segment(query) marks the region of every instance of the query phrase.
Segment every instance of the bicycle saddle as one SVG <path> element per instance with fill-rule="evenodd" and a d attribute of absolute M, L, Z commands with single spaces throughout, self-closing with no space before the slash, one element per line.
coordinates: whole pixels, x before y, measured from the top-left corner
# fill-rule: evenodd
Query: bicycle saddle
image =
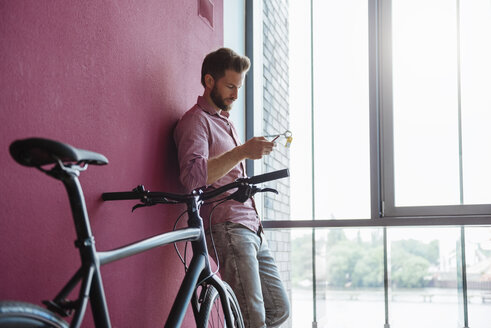
<path fill-rule="evenodd" d="M 103 165 L 107 164 L 108 162 L 107 158 L 103 155 L 94 152 L 76 148 L 67 144 L 52 140 L 40 138 L 27 138 L 29 139 L 17 140 L 10 145 L 10 155 L 20 164 L 26 166 L 37 167 L 45 165 L 58 163 L 58 160 L 65 162 L 84 162 L 88 164 Z"/>

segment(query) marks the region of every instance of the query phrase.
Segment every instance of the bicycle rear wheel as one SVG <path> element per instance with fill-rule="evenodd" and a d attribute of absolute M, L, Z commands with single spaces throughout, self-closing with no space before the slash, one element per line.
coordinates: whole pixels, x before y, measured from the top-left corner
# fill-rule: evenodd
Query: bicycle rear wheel
<path fill-rule="evenodd" d="M 0 301 L 0 328 L 36 328 L 40 327 L 45 328 L 68 328 L 69 324 L 58 316 L 50 311 L 36 305 L 24 302 L 8 301 Z"/>
<path fill-rule="evenodd" d="M 203 302 L 200 306 L 198 320 L 198 328 L 226 327 L 225 318 L 222 308 L 222 304 L 217 290 L 213 286 L 209 285 Z M 244 324 L 242 316 L 238 302 L 230 286 L 224 282 L 225 285 L 227 297 L 229 301 L 232 313 L 234 323 L 234 327 L 243 328 Z"/>

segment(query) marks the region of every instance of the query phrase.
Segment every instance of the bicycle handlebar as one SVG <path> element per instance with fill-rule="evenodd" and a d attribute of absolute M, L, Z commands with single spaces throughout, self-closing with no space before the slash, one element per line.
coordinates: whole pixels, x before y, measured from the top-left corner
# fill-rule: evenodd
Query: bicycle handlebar
<path fill-rule="evenodd" d="M 284 169 L 250 177 L 237 179 L 236 181 L 223 186 L 203 193 L 201 200 L 207 200 L 218 196 L 231 189 L 238 188 L 238 187 L 252 185 L 288 177 L 289 175 L 289 169 Z"/>
<path fill-rule="evenodd" d="M 129 192 L 111 192 L 103 193 L 101 198 L 105 201 L 120 200 L 131 200 L 140 199 L 141 195 L 133 191 Z"/>
<path fill-rule="evenodd" d="M 244 178 L 248 184 L 257 184 L 270 181 L 279 179 L 284 178 L 289 176 L 289 169 L 282 169 L 284 170 L 280 170 L 258 175 L 248 178 Z"/>
<path fill-rule="evenodd" d="M 139 185 L 138 187 L 129 192 L 107 192 L 102 194 L 102 198 L 104 201 L 123 200 L 141 200 L 142 202 L 150 200 L 154 201 L 158 199 L 163 203 L 179 203 L 184 202 L 190 195 L 184 195 L 176 194 L 161 192 L 151 192 L 145 189 L 143 185 Z"/>
<path fill-rule="evenodd" d="M 213 190 L 206 191 L 206 192 L 201 189 L 196 189 L 190 194 L 176 194 L 161 192 L 150 192 L 140 185 L 131 192 L 107 192 L 102 194 L 103 201 L 124 200 L 140 200 L 144 203 L 151 205 L 159 203 L 167 204 L 178 203 L 183 203 L 192 197 L 199 196 L 200 200 L 207 200 L 215 197 L 229 190 L 241 187 L 242 186 L 247 186 L 284 178 L 289 176 L 289 169 L 285 169 L 245 178 L 240 178 L 233 182 Z"/>

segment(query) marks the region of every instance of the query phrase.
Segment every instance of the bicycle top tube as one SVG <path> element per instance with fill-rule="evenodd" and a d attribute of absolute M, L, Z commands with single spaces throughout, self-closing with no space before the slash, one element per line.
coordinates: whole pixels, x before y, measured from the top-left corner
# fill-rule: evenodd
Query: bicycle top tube
<path fill-rule="evenodd" d="M 104 155 L 94 152 L 73 147 L 71 145 L 52 140 L 41 138 L 27 138 L 29 139 L 15 140 L 10 146 L 10 152 L 13 158 L 20 164 L 25 166 L 36 167 L 52 164 L 56 164 L 60 161 L 63 163 L 71 162 L 91 164 L 100 165 L 104 165 L 108 163 L 107 159 Z"/>

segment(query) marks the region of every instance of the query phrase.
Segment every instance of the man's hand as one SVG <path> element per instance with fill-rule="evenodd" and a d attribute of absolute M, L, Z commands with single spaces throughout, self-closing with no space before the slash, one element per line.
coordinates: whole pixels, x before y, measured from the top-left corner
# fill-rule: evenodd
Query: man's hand
<path fill-rule="evenodd" d="M 244 159 L 260 159 L 265 155 L 270 154 L 275 146 L 275 143 L 270 141 L 263 137 L 253 137 L 242 145 L 238 146 L 227 152 L 219 156 L 209 159 L 207 163 L 207 169 L 208 173 L 207 180 L 207 184 L 210 185 L 225 175 L 234 167 Z"/>
<path fill-rule="evenodd" d="M 275 146 L 275 143 L 269 141 L 264 137 L 253 137 L 247 141 L 247 142 L 240 146 L 242 154 L 243 159 L 253 159 L 251 160 L 261 159 L 263 155 L 267 155 L 270 154 Z"/>

